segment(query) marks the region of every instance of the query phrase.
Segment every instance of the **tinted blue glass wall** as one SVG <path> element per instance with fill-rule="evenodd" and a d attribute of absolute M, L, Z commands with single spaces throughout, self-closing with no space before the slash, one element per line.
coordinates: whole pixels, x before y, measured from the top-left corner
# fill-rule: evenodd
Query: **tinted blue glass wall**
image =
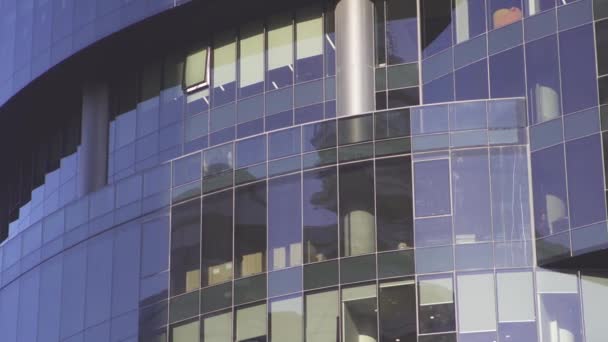
<path fill-rule="evenodd" d="M 471 0 L 207 1 L 0 1 L 0 177 L 0 341 L 15 342 L 604 342 L 608 337 L 603 311 L 608 303 L 608 187 L 608 3 L 603 0 Z"/>

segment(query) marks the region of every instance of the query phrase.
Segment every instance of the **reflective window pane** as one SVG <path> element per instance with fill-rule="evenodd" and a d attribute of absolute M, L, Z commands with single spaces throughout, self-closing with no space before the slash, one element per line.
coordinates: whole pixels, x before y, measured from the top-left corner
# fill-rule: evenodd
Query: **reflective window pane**
<path fill-rule="evenodd" d="M 214 38 L 213 57 L 213 81 L 212 102 L 213 106 L 218 106 L 235 100 L 236 76 L 236 40 L 234 31 L 228 31 L 216 35 Z"/>
<path fill-rule="evenodd" d="M 339 171 L 339 190 L 341 247 L 341 256 L 351 256 L 375 252 L 375 228 L 374 190 L 373 181 L 373 162 L 363 162 L 361 163 L 349 164 L 340 166 Z"/>
<path fill-rule="evenodd" d="M 470 150 L 452 152 L 452 181 L 454 204 L 454 230 L 456 243 L 466 243 L 484 241 L 490 240 L 492 236 L 491 221 L 490 196 L 490 189 L 488 152 L 487 148 L 486 149 Z"/>
<path fill-rule="evenodd" d="M 337 244 L 338 234 L 337 228 L 338 224 L 337 213 L 337 177 L 336 168 L 326 168 L 328 169 L 317 170 L 304 173 L 303 180 L 303 211 L 304 259 L 306 263 L 315 262 L 336 258 L 338 250 Z"/>
<path fill-rule="evenodd" d="M 535 213 L 534 214 L 536 236 L 540 237 L 563 231 L 569 229 L 569 224 L 567 200 L 566 185 L 566 179 L 564 163 L 564 150 L 563 145 L 557 145 L 546 149 L 532 153 L 532 181 Z"/>
<path fill-rule="evenodd" d="M 432 333 L 448 331 L 454 331 L 456 327 L 455 320 L 454 306 L 453 283 L 452 274 L 443 275 L 419 277 L 418 284 L 419 308 L 419 333 Z"/>
<path fill-rule="evenodd" d="M 534 123 L 544 122 L 560 116 L 561 112 L 560 100 L 561 96 L 560 86 L 557 44 L 556 36 L 552 35 L 527 44 L 526 47 L 526 56 L 527 94 L 528 98 L 533 100 L 528 101 L 528 108 L 530 115 L 530 120 Z"/>
<path fill-rule="evenodd" d="M 171 257 L 171 294 L 174 295 L 194 290 L 200 287 L 200 245 L 201 203 L 200 199 L 196 199 L 181 205 L 175 206 L 172 209 Z"/>
<path fill-rule="evenodd" d="M 416 289 L 414 280 L 404 280 L 400 281 L 380 283 L 378 296 L 379 308 L 380 342 L 408 341 L 416 339 Z"/>
<path fill-rule="evenodd" d="M 266 182 L 262 182 L 238 188 L 235 191 L 235 255 L 236 268 L 235 273 L 235 277 L 242 277 L 259 273 L 265 271 L 266 257 L 265 258 L 266 246 Z"/>
<path fill-rule="evenodd" d="M 342 342 L 359 342 L 363 340 L 371 340 L 376 341 L 378 336 L 377 313 L 377 298 L 376 284 L 346 288 L 342 288 Z"/>
<path fill-rule="evenodd" d="M 288 176 L 274 179 L 268 181 L 268 204 L 269 264 L 269 269 L 273 270 L 300 265 L 302 260 L 301 226 L 302 224 L 301 209 L 301 174 L 296 174 Z"/>
<path fill-rule="evenodd" d="M 389 250 L 402 249 L 413 246 L 413 223 L 412 200 L 411 173 L 411 161 L 410 157 L 401 157 L 397 158 L 376 160 L 376 195 L 377 221 L 378 251 L 384 251 Z"/>
<path fill-rule="evenodd" d="M 202 286 L 212 285 L 232 279 L 233 270 L 232 255 L 232 251 L 233 195 L 231 189 L 220 193 L 204 197 L 203 199 L 202 218 L 202 241 L 201 245 L 202 267 Z"/>
<path fill-rule="evenodd" d="M 485 7 L 485 0 L 454 0 L 455 14 L 455 29 L 456 43 L 460 43 L 465 41 L 485 32 L 486 30 Z"/>
<path fill-rule="evenodd" d="M 415 212 L 417 217 L 432 216 L 445 214 L 449 214 L 451 210 L 450 197 L 445 195 L 450 193 L 449 160 L 437 160 L 426 162 L 418 162 L 414 164 L 414 178 L 415 200 Z"/>
<path fill-rule="evenodd" d="M 386 3 L 386 41 L 388 56 L 388 64 L 398 64 L 412 62 L 418 60 L 418 31 L 417 8 L 415 1 L 388 0 Z"/>
<path fill-rule="evenodd" d="M 449 47 L 452 45 L 452 7 L 450 2 L 441 0 L 429 0 L 421 2 L 422 32 L 422 41 L 423 57 L 428 57 Z"/>

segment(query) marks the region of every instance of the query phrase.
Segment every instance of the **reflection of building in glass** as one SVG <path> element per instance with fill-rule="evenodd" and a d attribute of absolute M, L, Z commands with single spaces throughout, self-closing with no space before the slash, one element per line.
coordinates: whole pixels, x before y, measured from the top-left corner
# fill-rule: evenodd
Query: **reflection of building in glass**
<path fill-rule="evenodd" d="M 603 0 L 457 0 L 179 1 L 0 1 L 0 144 L 5 161 L 0 171 L 0 341 L 4 342 L 605 342 L 608 337 L 603 311 L 608 305 L 608 225 L 607 211 L 608 145 L 608 3 Z"/>

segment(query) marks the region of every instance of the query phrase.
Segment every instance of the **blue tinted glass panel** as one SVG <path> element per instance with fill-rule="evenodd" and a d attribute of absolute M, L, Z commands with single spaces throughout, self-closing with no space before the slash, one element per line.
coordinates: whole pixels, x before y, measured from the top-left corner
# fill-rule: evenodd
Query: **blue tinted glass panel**
<path fill-rule="evenodd" d="M 452 73 L 432 81 L 423 85 L 423 102 L 427 104 L 430 103 L 435 103 L 453 101 L 454 99 L 454 77 Z"/>
<path fill-rule="evenodd" d="M 337 146 L 336 145 L 336 121 L 328 121 L 319 123 L 303 126 L 303 148 L 304 152 L 314 151 Z"/>
<path fill-rule="evenodd" d="M 511 97 L 523 97 L 525 94 L 524 56 L 522 45 L 489 57 L 490 69 L 490 85 L 492 98 Z"/>
<path fill-rule="evenodd" d="M 485 59 L 468 66 L 455 71 L 456 95 L 456 100 L 460 100 L 483 99 L 488 98 L 488 83 L 487 60 Z"/>
<path fill-rule="evenodd" d="M 70 336 L 83 329 L 84 320 L 85 304 L 86 258 L 86 249 L 84 245 L 79 245 L 73 249 L 69 250 L 64 254 L 63 266 L 61 317 L 61 332 L 60 336 L 65 337 Z"/>
<path fill-rule="evenodd" d="M 418 60 L 418 36 L 417 27 L 418 27 L 416 2 L 412 1 L 388 0 L 386 4 L 386 37 L 388 56 L 388 64 L 398 64 L 412 62 Z"/>
<path fill-rule="evenodd" d="M 488 150 L 484 149 L 471 150 L 452 152 L 452 177 L 454 217 L 454 228 L 456 243 L 467 243 L 491 240 L 492 234 L 491 223 L 490 190 Z"/>
<path fill-rule="evenodd" d="M 177 160 L 173 163 L 173 186 L 181 185 L 194 180 L 200 179 L 201 175 L 201 155 L 202 154 L 199 153 Z"/>
<path fill-rule="evenodd" d="M 61 311 L 62 273 L 63 265 L 61 256 L 52 259 L 41 265 L 40 282 L 45 285 L 40 287 L 40 300 L 38 320 L 38 342 L 55 341 L 59 341 L 59 335 Z"/>
<path fill-rule="evenodd" d="M 535 222 L 536 236 L 541 237 L 569 229 L 568 207 L 567 203 L 565 165 L 564 164 L 564 148 L 561 144 L 539 151 L 532 153 L 532 171 L 535 217 Z"/>
<path fill-rule="evenodd" d="M 113 260 L 112 290 L 112 315 L 118 315 L 138 308 L 139 288 L 139 273 L 141 249 L 140 247 L 141 231 L 139 225 L 132 225 L 117 229 L 114 233 Z"/>
<path fill-rule="evenodd" d="M 269 149 L 268 153 L 269 155 L 269 159 L 274 159 L 295 154 L 300 153 L 301 149 L 300 136 L 300 128 L 299 127 L 290 129 L 270 134 L 269 137 Z"/>
<path fill-rule="evenodd" d="M 561 95 L 560 88 L 557 42 L 556 36 L 552 35 L 527 44 L 526 48 L 527 84 L 528 108 L 531 123 L 537 123 L 547 121 L 561 115 L 560 102 Z"/>
<path fill-rule="evenodd" d="M 337 216 L 337 177 L 336 168 L 328 168 L 304 173 L 303 182 L 303 198 L 304 252 L 305 262 L 313 262 L 336 258 L 337 256 L 337 242 L 338 236 L 337 227 L 338 223 Z"/>
<path fill-rule="evenodd" d="M 531 236 L 530 227 L 531 227 L 528 183 L 528 166 L 526 149 L 522 147 L 504 147 L 490 149 L 490 172 L 491 176 L 493 231 L 495 240 L 529 240 Z M 520 203 L 514 206 L 513 203 Z"/>
<path fill-rule="evenodd" d="M 418 247 L 428 247 L 441 245 L 452 244 L 453 239 L 452 224 L 452 216 L 444 216 L 440 217 L 420 219 L 415 219 L 415 238 L 416 236 L 415 245 Z"/>
<path fill-rule="evenodd" d="M 301 208 L 301 174 L 297 174 L 269 180 L 268 185 L 268 203 L 269 269 L 273 270 L 300 265 L 302 260 L 301 225 L 302 225 Z"/>
<path fill-rule="evenodd" d="M 113 237 L 111 233 L 106 233 L 88 242 L 87 247 L 86 296 L 86 303 L 87 303 L 85 316 L 86 320 L 86 326 L 90 326 L 98 324 L 110 318 L 111 310 L 112 263 L 113 247 Z"/>
<path fill-rule="evenodd" d="M 587 25 L 577 28 L 559 33 L 559 44 L 563 98 L 563 110 L 565 114 L 570 113 L 597 105 L 597 84 L 595 80 L 595 71 L 594 40 L 593 29 L 592 25 Z"/>
<path fill-rule="evenodd" d="M 449 160 L 435 160 L 437 161 L 419 162 L 414 164 L 414 178 L 415 200 L 415 212 L 417 217 L 433 216 L 437 215 L 448 214 L 451 212 L 450 205 L 450 197 L 445 195 L 450 193 Z"/>
<path fill-rule="evenodd" d="M 255 137 L 250 139 L 240 141 L 236 143 L 236 152 L 237 158 L 236 167 L 239 168 L 261 162 L 266 159 L 266 136 L 262 135 L 262 136 Z"/>
<path fill-rule="evenodd" d="M 428 57 L 452 45 L 452 7 L 450 3 L 442 0 L 428 0 L 421 3 L 422 21 L 422 42 L 423 56 Z"/>
<path fill-rule="evenodd" d="M 572 141 L 566 143 L 567 165 L 568 189 L 571 228 L 573 228 L 605 220 L 606 218 L 606 210 L 604 188 L 602 160 L 601 138 L 598 134 Z"/>

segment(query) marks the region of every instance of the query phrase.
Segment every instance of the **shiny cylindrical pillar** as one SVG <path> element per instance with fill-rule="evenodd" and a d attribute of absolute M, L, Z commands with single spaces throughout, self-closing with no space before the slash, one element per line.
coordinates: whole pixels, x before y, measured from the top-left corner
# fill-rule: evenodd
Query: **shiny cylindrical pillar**
<path fill-rule="evenodd" d="M 81 144 L 79 148 L 78 192 L 81 197 L 104 186 L 107 182 L 108 148 L 109 102 L 109 92 L 107 84 L 97 83 L 90 83 L 83 86 L 81 136 Z"/>
<path fill-rule="evenodd" d="M 336 80 L 337 104 L 337 116 L 344 116 L 360 114 L 374 110 L 374 6 L 371 0 L 340 0 L 336 6 L 335 14 L 337 75 Z"/>

